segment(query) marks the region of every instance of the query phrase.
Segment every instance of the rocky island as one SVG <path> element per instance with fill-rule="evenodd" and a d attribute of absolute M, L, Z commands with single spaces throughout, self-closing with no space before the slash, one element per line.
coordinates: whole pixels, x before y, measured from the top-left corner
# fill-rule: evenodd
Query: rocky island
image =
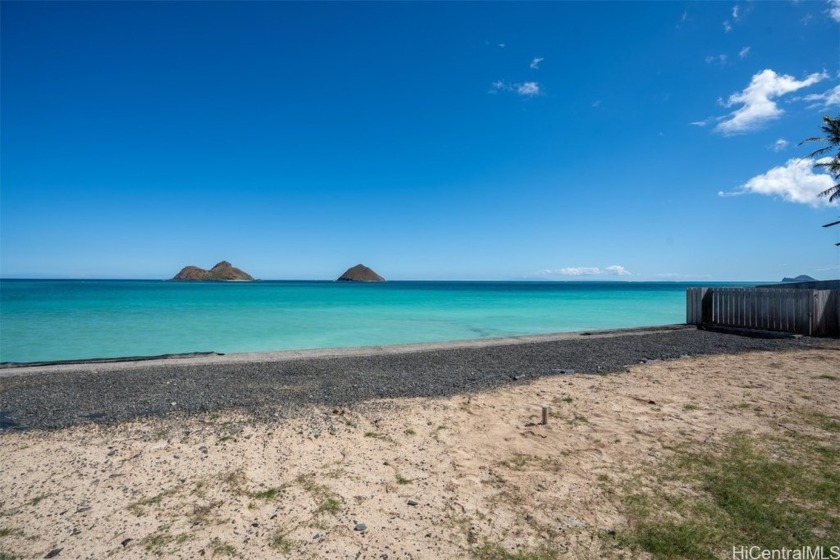
<path fill-rule="evenodd" d="M 255 279 L 252 276 L 238 268 L 234 267 L 228 261 L 221 261 L 209 270 L 194 266 L 186 266 L 177 274 L 171 279 L 177 281 L 251 281 Z"/>
<path fill-rule="evenodd" d="M 344 282 L 385 282 L 384 278 L 368 267 L 362 264 L 359 264 L 350 268 L 339 277 L 337 281 Z"/>
<path fill-rule="evenodd" d="M 816 282 L 817 280 L 807 275 L 801 275 L 792 278 L 790 277 L 784 277 L 781 282 L 784 283 L 808 282 Z"/>

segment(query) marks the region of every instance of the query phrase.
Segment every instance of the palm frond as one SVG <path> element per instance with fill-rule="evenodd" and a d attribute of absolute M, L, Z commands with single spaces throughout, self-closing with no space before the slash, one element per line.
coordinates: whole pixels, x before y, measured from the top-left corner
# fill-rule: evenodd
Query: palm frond
<path fill-rule="evenodd" d="M 822 148 L 821 148 L 814 151 L 810 153 L 807 157 L 812 158 L 810 157 L 815 157 L 820 155 L 831 150 L 833 146 L 827 146 Z"/>
<path fill-rule="evenodd" d="M 829 202 L 832 203 L 836 200 L 840 199 L 840 183 L 839 183 L 819 193 L 819 197 L 828 197 Z"/>

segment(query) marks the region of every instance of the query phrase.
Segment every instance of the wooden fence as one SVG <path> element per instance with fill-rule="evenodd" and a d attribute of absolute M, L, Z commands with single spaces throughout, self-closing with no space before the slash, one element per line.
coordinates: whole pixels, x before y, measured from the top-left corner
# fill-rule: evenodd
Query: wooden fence
<path fill-rule="evenodd" d="M 812 336 L 840 336 L 840 290 L 737 288 L 698 288 L 687 288 L 686 299 L 686 323 L 698 325 L 713 325 L 751 329 L 788 332 Z"/>

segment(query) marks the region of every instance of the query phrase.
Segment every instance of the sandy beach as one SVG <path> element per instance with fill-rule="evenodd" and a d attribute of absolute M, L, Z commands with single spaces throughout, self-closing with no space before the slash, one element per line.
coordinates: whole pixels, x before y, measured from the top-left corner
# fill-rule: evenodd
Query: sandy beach
<path fill-rule="evenodd" d="M 101 558 L 113 556 L 133 558 L 470 558 L 501 549 L 515 553 L 549 548 L 561 556 L 588 558 L 639 556 L 609 540 L 626 525 L 619 489 L 624 481 L 667 459 L 675 447 L 690 445 L 714 446 L 739 432 L 768 438 L 794 429 L 840 449 L 840 435 L 807 422 L 814 414 L 840 421 L 840 344 L 827 340 L 767 350 L 758 349 L 635 363 L 614 373 L 553 372 L 425 396 L 351 399 L 329 406 L 315 398 L 275 416 L 240 408 L 171 412 L 115 422 L 77 421 L 55 429 L 7 429 L 0 433 L 0 554 L 4 558 Z M 0 397 L 13 390 L 31 376 L 5 377 Z M 548 406 L 548 423 L 541 424 L 542 406 Z"/>

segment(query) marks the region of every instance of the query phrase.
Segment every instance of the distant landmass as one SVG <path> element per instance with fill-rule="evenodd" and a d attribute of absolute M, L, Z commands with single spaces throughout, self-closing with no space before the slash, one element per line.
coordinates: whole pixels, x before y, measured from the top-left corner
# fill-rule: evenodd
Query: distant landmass
<path fill-rule="evenodd" d="M 186 266 L 171 280 L 182 281 L 251 281 L 255 279 L 247 273 L 233 266 L 228 261 L 221 261 L 209 270 L 194 266 Z"/>
<path fill-rule="evenodd" d="M 798 282 L 811 282 L 817 280 L 807 275 L 800 275 L 794 278 L 784 277 L 782 280 L 783 283 Z"/>
<path fill-rule="evenodd" d="M 359 264 L 350 268 L 339 277 L 337 281 L 350 282 L 382 282 L 386 279 L 368 267 L 362 264 Z"/>

